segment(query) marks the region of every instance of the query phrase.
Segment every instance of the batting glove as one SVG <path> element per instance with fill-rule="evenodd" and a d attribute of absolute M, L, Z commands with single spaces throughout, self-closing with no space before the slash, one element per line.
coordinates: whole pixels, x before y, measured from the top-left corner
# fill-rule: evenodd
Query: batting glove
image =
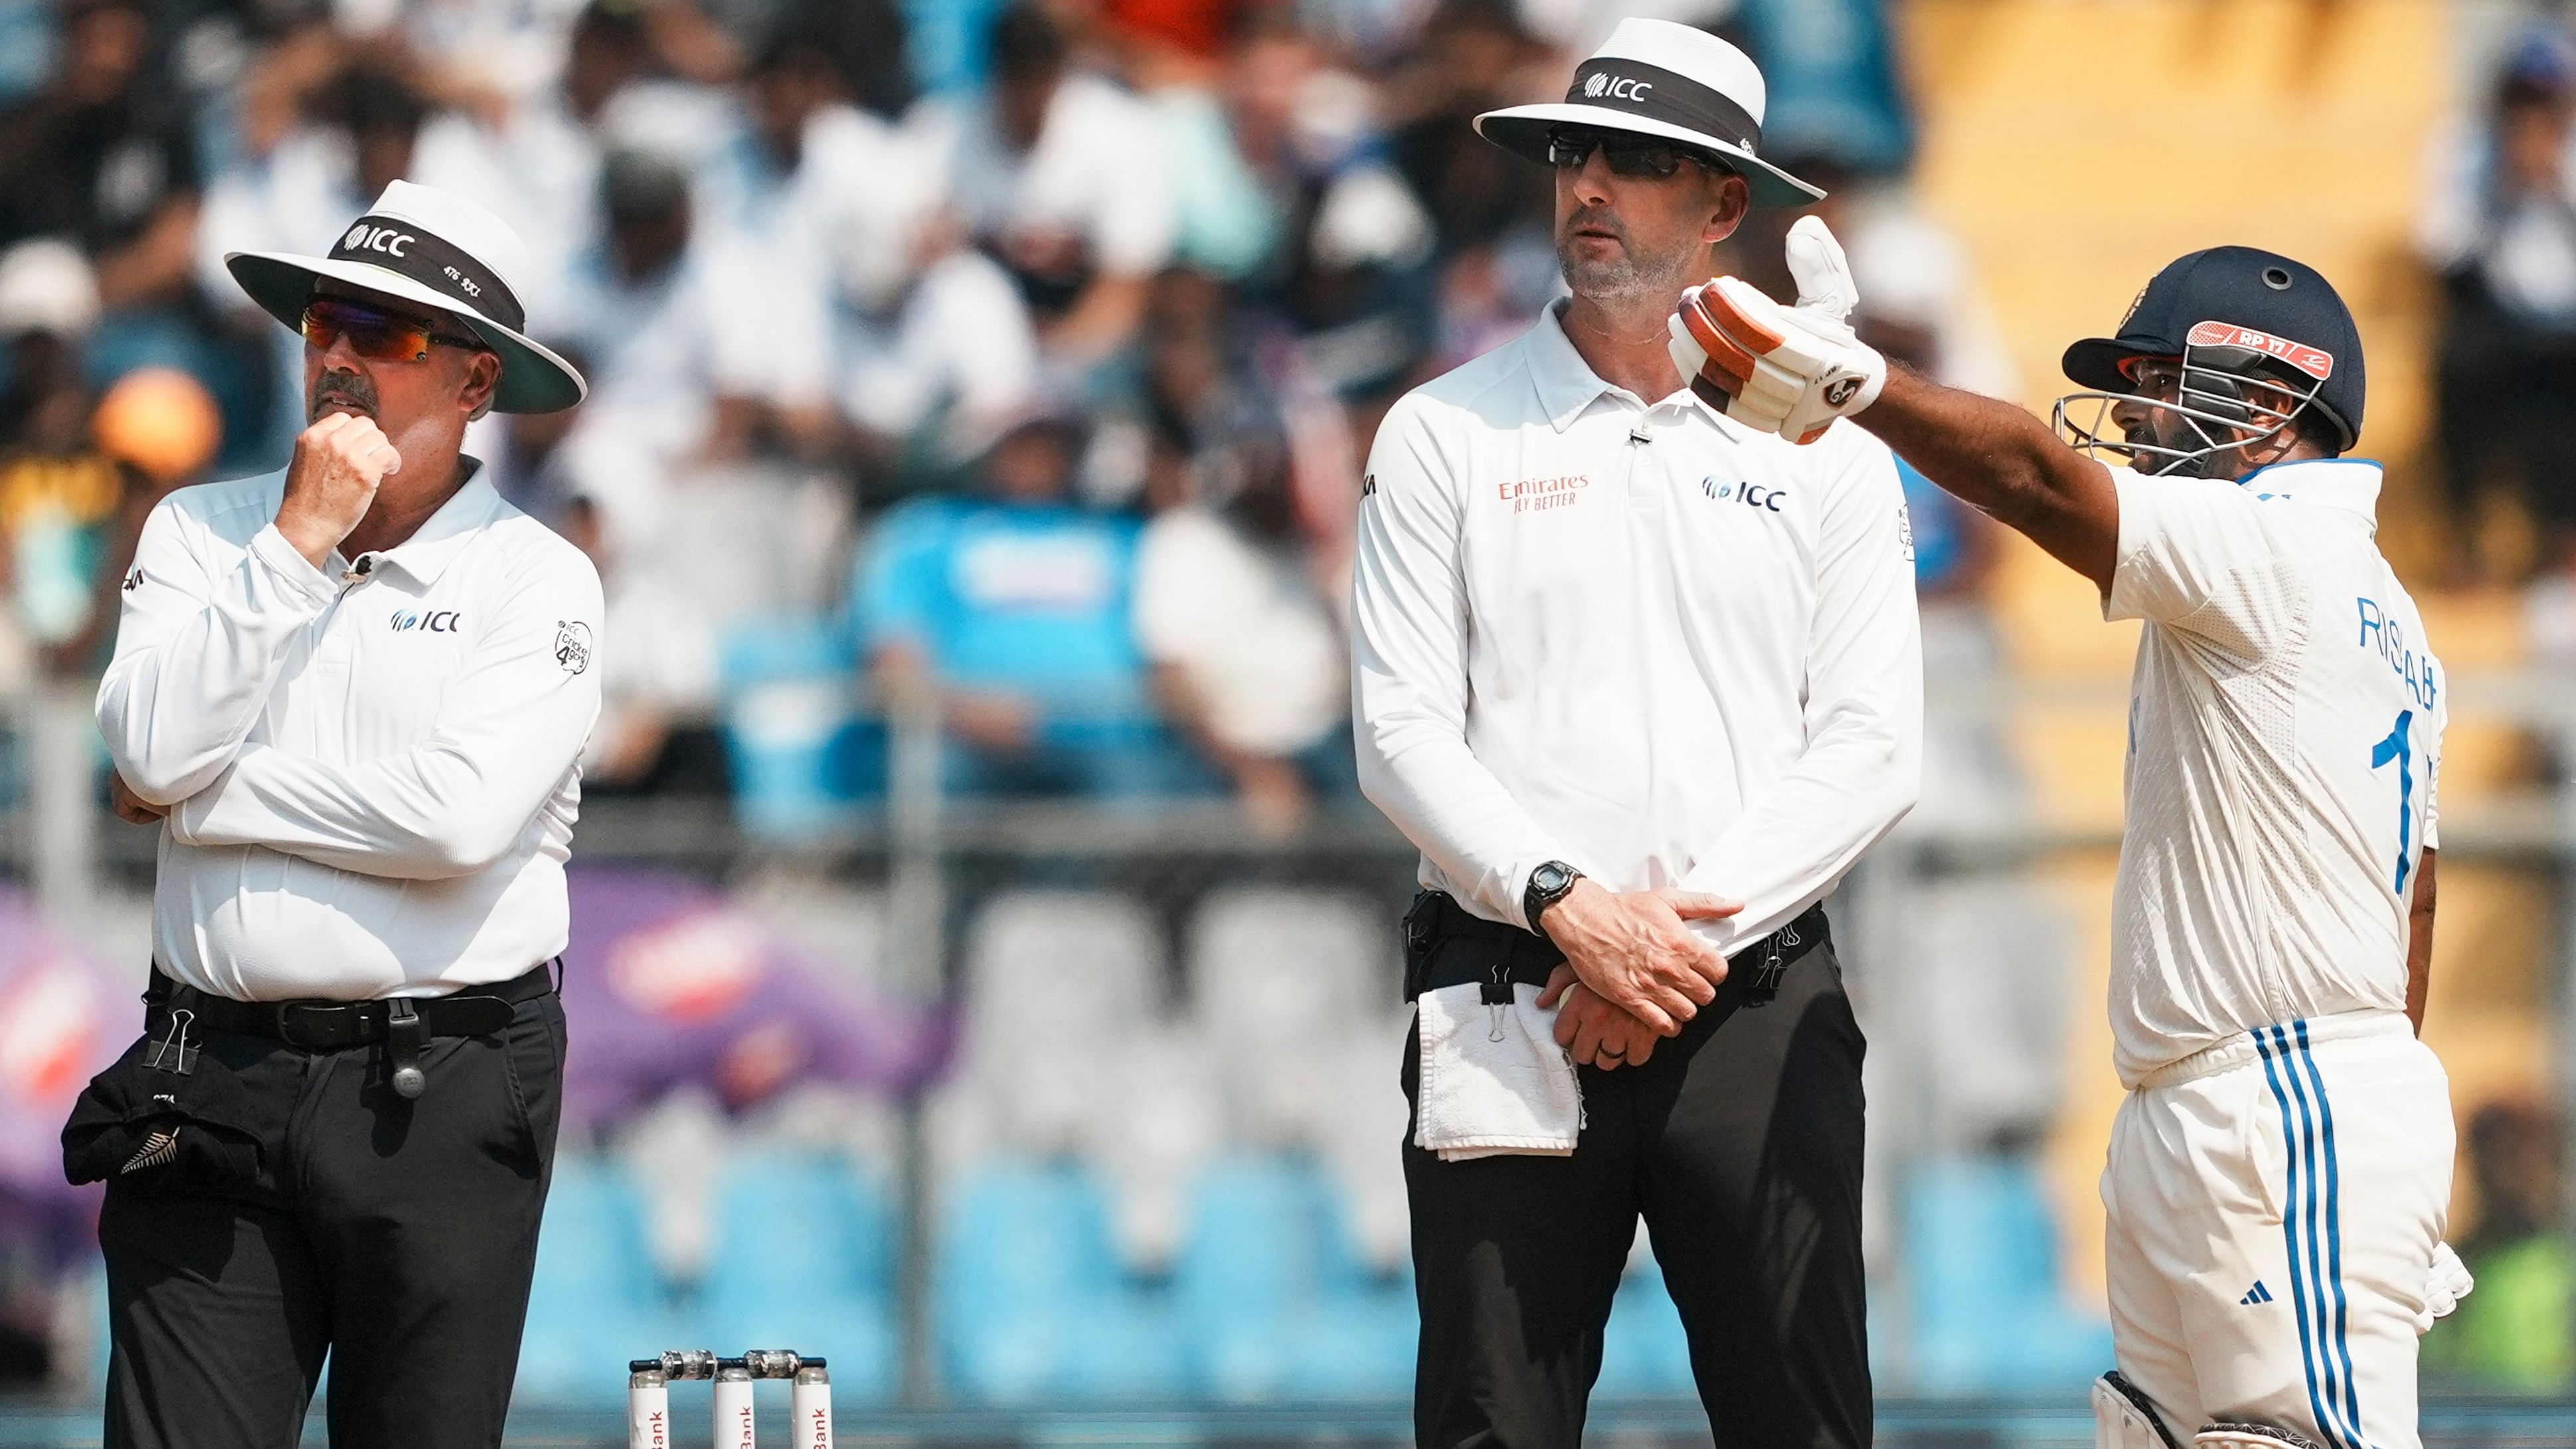
<path fill-rule="evenodd" d="M 1846 321 L 1858 299 L 1843 250 L 1822 220 L 1809 215 L 1795 223 L 1787 237 L 1787 262 L 1800 291 L 1796 307 L 1784 307 L 1740 279 L 1724 276 L 1687 292 L 1669 325 L 1671 357 L 1701 398 L 1741 423 L 1806 444 L 1815 440 L 1837 419 L 1859 412 L 1877 399 L 1886 378 L 1886 359 L 1859 339 Z"/>

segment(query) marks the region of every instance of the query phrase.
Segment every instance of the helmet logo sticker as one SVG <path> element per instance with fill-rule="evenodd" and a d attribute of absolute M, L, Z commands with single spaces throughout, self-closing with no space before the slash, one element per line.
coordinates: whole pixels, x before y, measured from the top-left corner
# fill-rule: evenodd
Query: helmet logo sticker
<path fill-rule="evenodd" d="M 2195 347 L 2228 347 L 2261 352 L 2321 381 L 2330 378 L 2335 364 L 2332 355 L 2324 350 L 2234 324 L 2216 321 L 2202 321 L 2193 326 L 2187 337 L 2188 344 Z"/>

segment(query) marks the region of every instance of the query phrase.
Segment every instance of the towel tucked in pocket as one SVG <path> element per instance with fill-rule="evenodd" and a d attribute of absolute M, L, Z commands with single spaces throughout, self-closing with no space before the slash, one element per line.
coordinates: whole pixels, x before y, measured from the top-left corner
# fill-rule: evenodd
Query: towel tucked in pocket
<path fill-rule="evenodd" d="M 150 1030 L 81 1092 L 62 1134 L 66 1177 L 74 1184 L 103 1181 L 147 1192 L 180 1186 L 248 1188 L 259 1181 L 269 1144 L 281 1138 L 293 1093 L 252 1091 L 239 1070 L 269 1054 L 270 1044 L 247 1038 L 217 1037 L 209 1050 L 184 1020 L 174 1025 L 162 1008 L 153 1009 Z"/>
<path fill-rule="evenodd" d="M 1508 1154 L 1565 1156 L 1573 1153 L 1583 1121 L 1581 1093 L 1574 1064 L 1554 1037 L 1556 1010 L 1537 1007 L 1538 987 L 1514 982 L 1511 1005 L 1485 1004 L 1479 983 L 1467 983 L 1423 992 L 1416 998 L 1419 1045 L 1415 1143 L 1449 1161 Z"/>

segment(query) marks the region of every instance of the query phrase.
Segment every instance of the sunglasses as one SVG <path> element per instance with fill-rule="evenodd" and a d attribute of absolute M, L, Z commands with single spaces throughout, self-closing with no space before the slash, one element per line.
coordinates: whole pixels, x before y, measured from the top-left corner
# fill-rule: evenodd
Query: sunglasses
<path fill-rule="evenodd" d="M 1550 132 L 1549 159 L 1555 167 L 1565 170 L 1580 169 L 1595 149 L 1600 150 L 1614 175 L 1632 178 L 1670 179 L 1685 159 L 1721 171 L 1732 170 L 1709 153 L 1684 144 L 1653 137 L 1578 126 L 1561 126 Z"/>
<path fill-rule="evenodd" d="M 486 350 L 486 344 L 476 338 L 437 334 L 428 320 L 351 301 L 323 298 L 312 301 L 304 312 L 300 329 L 307 344 L 326 352 L 337 340 L 345 339 L 360 357 L 375 361 L 423 361 L 434 343 L 474 350 Z"/>

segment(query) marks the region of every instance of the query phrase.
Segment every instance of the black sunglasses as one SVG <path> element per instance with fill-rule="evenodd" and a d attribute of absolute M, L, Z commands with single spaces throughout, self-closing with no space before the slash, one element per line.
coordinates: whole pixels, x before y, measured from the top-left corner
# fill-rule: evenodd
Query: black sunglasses
<path fill-rule="evenodd" d="M 1549 161 L 1562 170 L 1579 169 L 1597 147 L 1613 173 L 1622 177 L 1670 179 L 1685 159 L 1726 173 L 1733 170 L 1712 154 L 1682 143 L 1633 133 L 1609 131 L 1583 126 L 1558 126 L 1549 133 Z"/>

